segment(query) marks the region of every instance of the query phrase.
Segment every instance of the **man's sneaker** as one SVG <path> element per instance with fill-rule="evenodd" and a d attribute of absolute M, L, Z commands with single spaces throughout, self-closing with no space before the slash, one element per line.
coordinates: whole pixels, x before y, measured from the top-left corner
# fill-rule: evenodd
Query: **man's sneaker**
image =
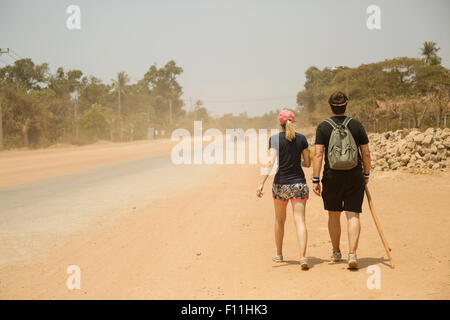
<path fill-rule="evenodd" d="M 281 255 L 275 254 L 277 255 L 273 255 L 272 257 L 272 261 L 276 262 L 278 263 L 283 262 L 283 256 Z"/>
<path fill-rule="evenodd" d="M 307 270 L 309 269 L 308 260 L 307 258 L 303 257 L 301 258 L 300 259 L 300 265 L 302 270 Z"/>
<path fill-rule="evenodd" d="M 331 259 L 333 262 L 338 262 L 342 259 L 342 255 L 340 251 L 338 252 L 334 252 L 333 250 L 332 254 Z"/>
<path fill-rule="evenodd" d="M 352 253 L 350 253 L 349 256 L 348 261 L 348 265 L 349 269 L 357 269 L 358 267 L 357 257 L 356 254 Z"/>

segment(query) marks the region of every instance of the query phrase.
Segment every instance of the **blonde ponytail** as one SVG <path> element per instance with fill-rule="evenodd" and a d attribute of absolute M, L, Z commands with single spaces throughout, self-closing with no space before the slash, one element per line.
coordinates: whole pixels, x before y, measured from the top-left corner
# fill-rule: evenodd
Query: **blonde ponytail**
<path fill-rule="evenodd" d="M 285 135 L 286 139 L 290 142 L 294 139 L 295 135 L 295 130 L 293 125 L 291 121 L 289 120 L 287 120 L 284 126 L 285 130 Z"/>

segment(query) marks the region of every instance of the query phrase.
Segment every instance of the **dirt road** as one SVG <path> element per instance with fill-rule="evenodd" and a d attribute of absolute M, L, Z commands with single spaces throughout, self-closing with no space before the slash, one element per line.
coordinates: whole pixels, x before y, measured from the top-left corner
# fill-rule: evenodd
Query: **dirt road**
<path fill-rule="evenodd" d="M 97 160 L 92 161 L 79 154 L 84 150 L 57 150 L 54 157 L 47 153 L 44 158 L 56 169 L 69 162 L 70 172 L 48 169 L 47 173 L 16 186 L 12 174 L 0 190 L 0 197 L 10 204 L 7 210 L 1 211 L 0 256 L 4 257 L 0 269 L 0 299 L 106 299 L 110 298 L 141 299 L 330 299 L 450 299 L 450 261 L 449 232 L 450 182 L 448 173 L 418 176 L 405 173 L 374 173 L 370 185 L 375 206 L 396 262 L 396 269 L 389 268 L 366 202 L 362 218 L 362 231 L 359 249 L 360 269 L 355 272 L 347 271 L 345 263 L 331 264 L 329 258 L 331 249 L 327 231 L 327 218 L 320 199 L 311 192 L 307 207 L 307 223 L 309 232 L 308 255 L 312 264 L 310 271 L 301 271 L 298 262 L 298 250 L 291 213 L 287 220 L 284 253 L 286 263 L 273 264 L 270 257 L 274 252 L 273 229 L 273 206 L 268 181 L 263 199 L 256 199 L 255 192 L 259 171 L 258 166 L 242 165 L 202 166 L 198 165 L 178 167 L 167 162 L 170 143 L 111 146 L 98 153 L 93 146 L 88 153 Z M 78 265 L 81 269 L 81 290 L 67 290 L 68 265 Z M 381 273 L 381 290 L 368 290 L 366 283 L 368 266 L 379 266 Z M 9 159 L 9 170 L 2 172 L 2 179 L 9 172 L 19 172 L 26 161 L 12 161 L 21 157 L 20 152 L 13 155 L 0 155 L 0 163 Z M 73 198 L 79 199 L 78 209 L 96 204 L 97 209 L 88 214 L 73 209 Z M 48 190 L 46 201 L 30 201 L 29 197 L 40 198 L 37 190 Z M 347 250 L 345 221 L 343 217 L 342 249 L 345 257 Z M 53 200 L 50 193 L 63 185 L 67 186 L 72 185 Z M 64 207 L 70 219 L 50 218 L 52 214 L 64 215 Z M 27 219 L 34 209 L 40 212 L 39 219 Z M 79 224 L 76 216 L 96 216 Z M 21 210 L 20 223 L 10 217 Z M 121 201 L 115 191 L 122 183 L 128 187 L 121 187 Z M 11 190 L 19 190 L 24 198 L 23 202 Z M 72 219 L 79 228 L 70 228 Z M 116 163 L 110 163 L 116 156 L 121 159 Z M 88 186 L 88 192 L 76 186 Z M 135 183 L 140 191 L 132 192 Z M 109 216 L 108 211 L 121 211 Z M 120 152 L 121 148 L 128 148 L 129 152 Z M 24 156 L 33 158 L 32 151 Z M 152 187 L 152 193 L 144 190 Z M 147 166 L 157 167 L 150 171 Z M 308 168 L 307 177 L 312 175 Z"/>

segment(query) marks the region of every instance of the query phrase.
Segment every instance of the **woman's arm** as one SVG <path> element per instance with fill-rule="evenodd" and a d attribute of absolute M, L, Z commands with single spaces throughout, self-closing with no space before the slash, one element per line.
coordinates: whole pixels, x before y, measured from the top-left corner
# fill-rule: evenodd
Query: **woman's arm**
<path fill-rule="evenodd" d="M 258 197 L 262 197 L 264 184 L 271 172 L 275 163 L 276 157 L 276 151 L 274 148 L 270 148 L 268 152 L 268 162 L 265 166 L 261 168 L 261 179 L 259 184 L 257 188 L 257 195 Z"/>
<path fill-rule="evenodd" d="M 302 152 L 302 157 L 303 159 L 301 163 L 301 166 L 308 168 L 311 166 L 310 151 L 309 147 L 307 148 L 305 148 Z"/>

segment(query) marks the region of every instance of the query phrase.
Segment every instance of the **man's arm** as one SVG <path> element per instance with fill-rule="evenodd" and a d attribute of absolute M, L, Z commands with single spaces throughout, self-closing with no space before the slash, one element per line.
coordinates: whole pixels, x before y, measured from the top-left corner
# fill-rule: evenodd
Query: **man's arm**
<path fill-rule="evenodd" d="M 302 156 L 303 160 L 301 162 L 301 166 L 304 167 L 309 168 L 311 166 L 310 151 L 309 146 L 302 151 Z"/>
<path fill-rule="evenodd" d="M 363 166 L 363 170 L 365 178 L 365 182 L 368 183 L 369 179 L 370 172 L 371 168 L 371 157 L 370 153 L 369 144 L 363 144 L 365 145 L 360 145 L 360 149 L 362 158 Z"/>
<path fill-rule="evenodd" d="M 313 167 L 313 178 L 320 178 L 320 173 L 322 166 L 324 151 L 325 146 L 320 144 L 315 144 L 314 158 Z M 319 197 L 321 194 L 321 189 L 320 182 L 315 182 L 317 183 L 313 183 L 313 190 Z"/>

